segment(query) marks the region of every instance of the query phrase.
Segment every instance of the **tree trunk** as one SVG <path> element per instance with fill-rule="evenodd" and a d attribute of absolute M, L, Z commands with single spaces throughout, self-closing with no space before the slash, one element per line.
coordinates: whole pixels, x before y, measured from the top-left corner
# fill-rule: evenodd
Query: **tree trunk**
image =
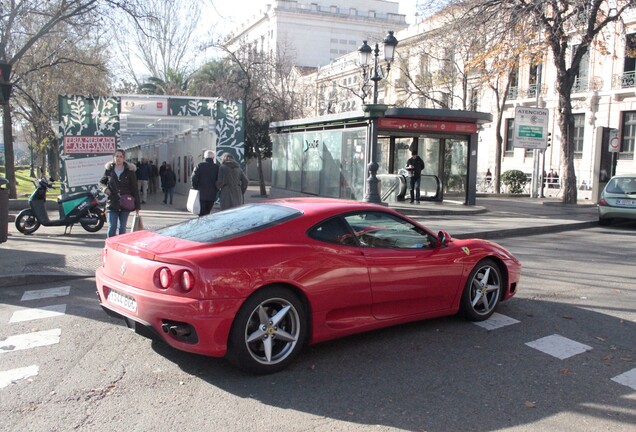
<path fill-rule="evenodd" d="M 15 164 L 12 129 L 12 119 L 9 101 L 3 107 L 3 125 L 4 131 L 3 136 L 4 138 L 6 178 L 9 182 L 8 188 L 9 192 L 9 198 L 14 200 L 17 196 L 16 187 Z"/>
<path fill-rule="evenodd" d="M 561 134 L 561 174 L 560 174 L 562 193 L 562 202 L 565 204 L 577 204 L 577 196 L 576 177 L 573 157 L 574 143 L 573 139 L 574 123 L 571 102 L 570 91 L 563 91 L 559 88 L 559 106 L 560 110 L 559 119 L 559 126 Z"/>

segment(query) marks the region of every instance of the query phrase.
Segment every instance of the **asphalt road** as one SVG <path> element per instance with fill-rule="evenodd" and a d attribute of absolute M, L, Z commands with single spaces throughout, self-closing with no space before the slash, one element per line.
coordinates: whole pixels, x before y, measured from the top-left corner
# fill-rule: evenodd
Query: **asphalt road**
<path fill-rule="evenodd" d="M 98 307 L 93 279 L 0 289 L 0 430 L 13 431 L 135 431 L 266 430 L 289 431 L 361 431 L 376 430 L 443 431 L 630 430 L 636 422 L 636 296 L 633 283 L 636 228 L 599 228 L 499 240 L 524 263 L 518 296 L 501 305 L 490 330 L 455 317 L 418 322 L 317 345 L 307 349 L 288 370 L 269 376 L 252 376 L 234 369 L 222 360 L 182 353 L 129 332 L 121 322 L 109 318 Z M 20 370 L 24 378 L 7 379 L 6 371 Z M 17 336 L 33 335 L 26 343 Z M 25 320 L 35 312 L 41 318 Z"/>

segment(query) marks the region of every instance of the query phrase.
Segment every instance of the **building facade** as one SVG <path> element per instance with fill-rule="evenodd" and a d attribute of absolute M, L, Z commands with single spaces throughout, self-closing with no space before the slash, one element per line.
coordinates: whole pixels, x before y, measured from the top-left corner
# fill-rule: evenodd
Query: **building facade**
<path fill-rule="evenodd" d="M 399 4 L 391 1 L 377 0 L 276 0 L 265 3 L 265 8 L 254 15 L 229 36 L 225 44 L 232 51 L 249 48 L 258 52 L 283 55 L 290 63 L 300 67 L 313 67 L 329 64 L 337 58 L 350 52 L 356 51 L 362 40 L 383 36 L 388 28 L 399 30 L 407 27 L 405 15 L 398 13 Z"/>

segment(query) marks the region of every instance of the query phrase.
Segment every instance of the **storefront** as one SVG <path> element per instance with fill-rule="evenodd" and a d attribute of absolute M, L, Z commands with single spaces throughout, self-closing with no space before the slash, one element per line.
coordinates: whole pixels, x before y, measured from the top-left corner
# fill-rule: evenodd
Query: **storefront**
<path fill-rule="evenodd" d="M 411 150 L 417 149 L 425 164 L 421 185 L 422 199 L 431 201 L 458 200 L 468 205 L 475 205 L 478 144 L 478 132 L 482 125 L 492 121 L 492 114 L 470 111 L 400 108 L 389 108 L 383 117 L 371 120 L 361 112 L 335 114 L 314 118 L 277 122 L 270 125 L 273 144 L 271 192 L 273 196 L 306 195 L 362 200 L 364 196 L 371 145 L 369 137 L 371 121 L 377 121 L 378 134 L 375 161 L 379 164 L 378 177 L 381 181 L 380 196 L 385 203 L 403 200 L 406 175 L 404 168 Z"/>

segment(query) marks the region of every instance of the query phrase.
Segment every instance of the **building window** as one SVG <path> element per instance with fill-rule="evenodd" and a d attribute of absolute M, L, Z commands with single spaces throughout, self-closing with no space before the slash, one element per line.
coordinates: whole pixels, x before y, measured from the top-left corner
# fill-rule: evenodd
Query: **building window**
<path fill-rule="evenodd" d="M 514 150 L 513 142 L 514 136 L 514 118 L 506 119 L 506 128 L 505 145 L 504 156 L 513 156 Z"/>
<path fill-rule="evenodd" d="M 574 158 L 578 159 L 582 158 L 584 139 L 585 121 L 585 114 L 574 114 L 574 134 L 573 138 L 574 144 Z"/>
<path fill-rule="evenodd" d="M 518 66 L 514 66 L 511 70 L 509 74 L 509 82 L 508 99 L 517 99 L 518 97 L 519 74 Z"/>
<path fill-rule="evenodd" d="M 622 141 L 621 150 L 619 154 L 619 159 L 633 159 L 634 150 L 636 137 L 636 111 L 630 112 L 623 112 L 622 133 Z"/>
<path fill-rule="evenodd" d="M 539 87 L 538 89 L 540 79 L 541 67 L 541 63 L 534 63 L 530 65 L 529 78 L 528 98 L 534 98 L 541 94 Z"/>
<path fill-rule="evenodd" d="M 589 89 L 589 65 L 590 61 L 589 48 L 581 59 L 578 73 L 575 80 L 572 90 L 573 93 L 584 92 Z M 579 45 L 574 45 L 572 48 L 572 56 L 573 58 L 578 49 Z"/>
<path fill-rule="evenodd" d="M 621 78 L 620 87 L 625 88 L 634 87 L 636 84 L 636 33 L 626 34 L 625 48 L 625 52 L 623 74 Z"/>

